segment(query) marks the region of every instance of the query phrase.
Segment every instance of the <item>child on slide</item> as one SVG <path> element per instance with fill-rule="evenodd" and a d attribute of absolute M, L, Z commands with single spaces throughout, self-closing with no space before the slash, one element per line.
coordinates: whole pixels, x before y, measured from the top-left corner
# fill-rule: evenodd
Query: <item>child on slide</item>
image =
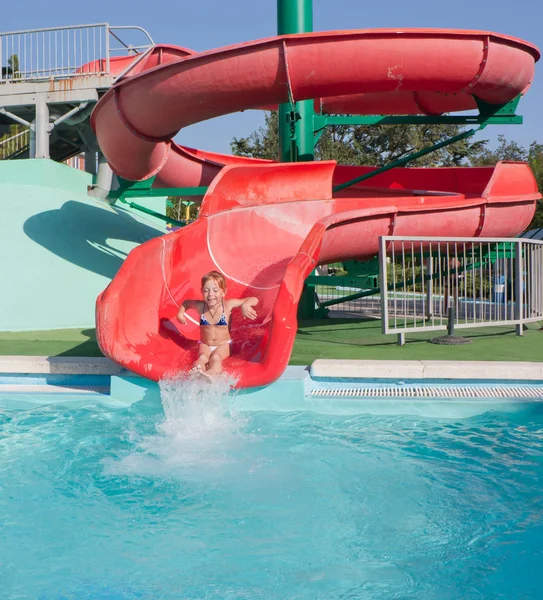
<path fill-rule="evenodd" d="M 256 319 L 257 314 L 253 307 L 258 304 L 258 300 L 255 296 L 242 299 L 226 299 L 226 281 L 223 275 L 217 271 L 210 271 L 201 278 L 201 288 L 203 300 L 186 300 L 181 304 L 176 318 L 184 325 L 188 321 L 184 311 L 190 308 L 196 310 L 200 316 L 200 326 L 199 357 L 194 363 L 189 373 L 203 376 L 210 380 L 222 370 L 222 361 L 230 355 L 231 338 L 230 331 L 231 310 L 239 307 L 243 317 L 252 320 Z"/>

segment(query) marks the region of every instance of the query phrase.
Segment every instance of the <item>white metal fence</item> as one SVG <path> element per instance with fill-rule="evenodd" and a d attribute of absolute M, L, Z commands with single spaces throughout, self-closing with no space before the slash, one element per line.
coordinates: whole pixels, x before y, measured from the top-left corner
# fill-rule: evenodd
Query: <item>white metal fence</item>
<path fill-rule="evenodd" d="M 446 329 L 451 318 L 455 328 L 463 328 L 495 325 L 516 324 L 518 335 L 522 335 L 522 323 L 543 320 L 543 242 L 525 239 L 447 238 L 383 236 L 380 240 L 380 277 L 382 329 L 385 334 Z"/>
<path fill-rule="evenodd" d="M 0 83 L 16 81 L 30 81 L 57 78 L 68 78 L 81 74 L 81 66 L 87 65 L 83 73 L 90 75 L 106 74 L 110 72 L 110 59 L 114 56 L 139 53 L 153 46 L 154 42 L 149 34 L 142 28 L 134 26 L 111 26 L 106 23 L 8 32 L 0 34 L 0 63 L 2 67 Z"/>

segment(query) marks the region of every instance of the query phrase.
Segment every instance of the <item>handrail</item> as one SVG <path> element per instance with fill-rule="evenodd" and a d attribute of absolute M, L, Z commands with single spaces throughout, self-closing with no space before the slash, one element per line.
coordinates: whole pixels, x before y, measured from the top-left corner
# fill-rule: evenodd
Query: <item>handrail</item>
<path fill-rule="evenodd" d="M 29 128 L 24 130 L 4 139 L 0 140 L 0 160 L 5 160 L 18 153 L 24 150 L 28 147 L 30 139 L 30 132 Z"/>
<path fill-rule="evenodd" d="M 0 146 L 1 146 L 9 142 L 13 141 L 17 138 L 26 134 L 28 134 L 29 130 L 25 130 L 25 131 L 20 132 L 8 138 L 1 140 L 0 141 Z"/>
<path fill-rule="evenodd" d="M 107 23 L 92 24 L 23 30 L 0 33 L 0 84 L 68 78 L 84 75 L 110 75 L 110 60 L 116 56 L 144 53 L 155 45 L 151 36 L 143 27 L 118 25 L 112 26 Z M 130 32 L 142 33 L 145 40 L 135 39 L 134 44 L 121 37 L 121 32 Z M 123 47 L 112 47 L 110 43 L 111 36 Z M 83 74 L 81 70 L 82 65 L 86 66 Z"/>
<path fill-rule="evenodd" d="M 66 26 L 61 26 L 50 28 L 36 28 L 25 30 L 20 30 L 4 32 L 0 33 L 0 37 L 8 35 L 19 35 L 31 33 L 37 33 L 49 31 L 63 30 L 67 30 L 83 28 L 100 27 L 107 27 L 109 23 L 105 23 L 85 24 Z"/>

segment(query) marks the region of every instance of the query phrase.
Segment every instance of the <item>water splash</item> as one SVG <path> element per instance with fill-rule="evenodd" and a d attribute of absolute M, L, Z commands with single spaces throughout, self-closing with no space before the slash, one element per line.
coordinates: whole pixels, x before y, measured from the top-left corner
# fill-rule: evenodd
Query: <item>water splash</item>
<path fill-rule="evenodd" d="M 214 472 L 218 473 L 250 436 L 242 431 L 247 420 L 234 409 L 234 397 L 231 391 L 235 381 L 223 374 L 210 383 L 203 382 L 191 377 L 168 378 L 159 382 L 165 418 L 156 425 L 156 433 L 144 436 L 133 430 L 129 435 L 135 447 L 134 451 L 119 461 L 106 463 L 105 473 L 159 477 L 182 476 L 199 477 L 204 468 L 207 477 Z"/>
<path fill-rule="evenodd" d="M 158 431 L 165 436 L 183 442 L 207 444 L 222 437 L 236 434 L 244 423 L 243 419 L 234 410 L 230 392 L 236 381 L 222 374 L 211 383 L 201 381 L 192 377 L 167 378 L 159 382 L 165 418 L 157 427 Z"/>

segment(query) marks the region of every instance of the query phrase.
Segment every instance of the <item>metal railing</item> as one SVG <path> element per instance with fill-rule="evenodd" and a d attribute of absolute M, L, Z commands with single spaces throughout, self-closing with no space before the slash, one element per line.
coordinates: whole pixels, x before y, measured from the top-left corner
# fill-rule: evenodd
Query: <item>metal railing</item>
<path fill-rule="evenodd" d="M 28 128 L 9 137 L 0 140 L 0 160 L 8 159 L 27 149 L 29 147 L 30 137 L 30 131 Z"/>
<path fill-rule="evenodd" d="M 366 280 L 363 285 L 360 277 L 345 275 L 336 275 L 332 273 L 327 276 L 311 277 L 307 280 L 309 284 L 314 285 L 315 292 L 317 297 L 317 305 L 325 308 L 329 311 L 334 311 L 335 316 L 368 317 L 379 317 L 381 308 L 380 297 Z M 364 296 L 361 294 L 369 294 Z"/>
<path fill-rule="evenodd" d="M 438 330 L 450 328 L 464 328 L 501 325 L 516 325 L 517 334 L 521 335 L 523 323 L 543 320 L 543 242 L 518 238 L 447 238 L 383 236 L 380 240 L 380 279 L 382 330 L 384 334 Z"/>
<path fill-rule="evenodd" d="M 110 73 L 110 60 L 115 56 L 141 53 L 155 45 L 146 29 L 135 26 L 111 26 L 106 23 L 7 32 L 0 34 L 0 64 L 2 68 L 0 76 L 0 83 L 68 78 L 80 75 L 101 75 Z M 142 35 L 144 39 L 140 44 Z"/>

